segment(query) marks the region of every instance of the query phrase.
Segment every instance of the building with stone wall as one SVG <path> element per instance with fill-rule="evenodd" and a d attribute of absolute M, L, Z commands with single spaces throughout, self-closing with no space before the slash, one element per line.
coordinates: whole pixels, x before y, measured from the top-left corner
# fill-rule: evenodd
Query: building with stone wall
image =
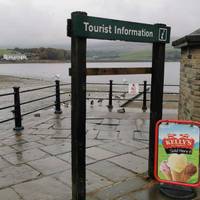
<path fill-rule="evenodd" d="M 200 121 L 200 29 L 199 29 L 188 35 L 173 42 L 172 45 L 177 48 L 181 48 L 180 73 L 180 89 L 178 117 L 180 119 L 189 120 Z"/>

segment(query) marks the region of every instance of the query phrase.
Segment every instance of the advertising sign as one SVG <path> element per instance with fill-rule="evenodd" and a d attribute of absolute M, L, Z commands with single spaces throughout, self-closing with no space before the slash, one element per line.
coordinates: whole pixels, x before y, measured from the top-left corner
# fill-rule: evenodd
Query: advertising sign
<path fill-rule="evenodd" d="M 170 27 L 169 27 L 164 24 L 150 24 L 131 22 L 118 20 L 110 19 L 95 17 L 79 15 L 75 15 L 72 19 L 72 33 L 74 36 L 90 38 L 98 39 L 117 40 L 127 41 L 142 42 L 152 43 L 153 42 L 160 42 L 169 43 L 170 39 Z"/>
<path fill-rule="evenodd" d="M 155 153 L 155 167 L 154 174 L 157 180 L 161 182 L 172 184 L 195 187 L 199 185 L 199 150 L 200 128 L 200 123 L 198 122 L 187 121 L 169 120 L 162 120 L 157 123 L 156 130 Z"/>

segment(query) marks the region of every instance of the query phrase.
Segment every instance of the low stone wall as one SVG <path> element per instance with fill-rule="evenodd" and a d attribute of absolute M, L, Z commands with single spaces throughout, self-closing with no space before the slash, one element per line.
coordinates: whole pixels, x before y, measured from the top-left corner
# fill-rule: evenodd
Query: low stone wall
<path fill-rule="evenodd" d="M 200 48 L 195 47 L 189 48 L 191 47 L 186 47 L 181 49 L 181 59 L 180 80 L 180 87 L 179 108 L 179 119 L 190 120 L 200 121 Z"/>

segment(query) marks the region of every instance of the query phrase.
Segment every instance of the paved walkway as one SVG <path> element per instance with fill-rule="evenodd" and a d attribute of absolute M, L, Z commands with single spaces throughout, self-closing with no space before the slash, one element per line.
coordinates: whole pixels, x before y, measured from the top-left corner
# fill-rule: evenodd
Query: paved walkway
<path fill-rule="evenodd" d="M 21 136 L 16 136 L 12 130 L 13 122 L 1 125 L 0 146 L 0 200 L 71 200 L 71 129 L 70 107 L 64 107 L 62 115 L 55 115 L 52 109 L 40 112 L 40 116 L 25 116 L 23 122 L 24 129 Z M 142 113 L 140 110 L 127 108 L 125 113 L 119 113 L 114 109 L 110 113 L 105 106 L 94 105 L 92 108 L 89 104 L 87 111 L 87 175 L 87 200 L 157 200 L 165 200 L 169 199 L 160 194 L 157 183 L 146 178 L 146 174 L 148 167 L 148 139 L 149 113 Z M 172 111 L 164 111 L 164 118 L 176 118 L 176 112 Z"/>

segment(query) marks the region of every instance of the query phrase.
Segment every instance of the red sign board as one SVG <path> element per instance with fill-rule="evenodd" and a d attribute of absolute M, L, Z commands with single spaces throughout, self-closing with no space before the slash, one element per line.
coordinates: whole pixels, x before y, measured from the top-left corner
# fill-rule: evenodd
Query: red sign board
<path fill-rule="evenodd" d="M 187 121 L 173 120 L 159 120 L 156 126 L 155 157 L 154 170 L 154 174 L 157 180 L 164 183 L 172 184 L 185 186 L 196 187 L 200 185 L 199 165 L 200 163 L 199 159 L 200 135 L 200 122 Z"/>

